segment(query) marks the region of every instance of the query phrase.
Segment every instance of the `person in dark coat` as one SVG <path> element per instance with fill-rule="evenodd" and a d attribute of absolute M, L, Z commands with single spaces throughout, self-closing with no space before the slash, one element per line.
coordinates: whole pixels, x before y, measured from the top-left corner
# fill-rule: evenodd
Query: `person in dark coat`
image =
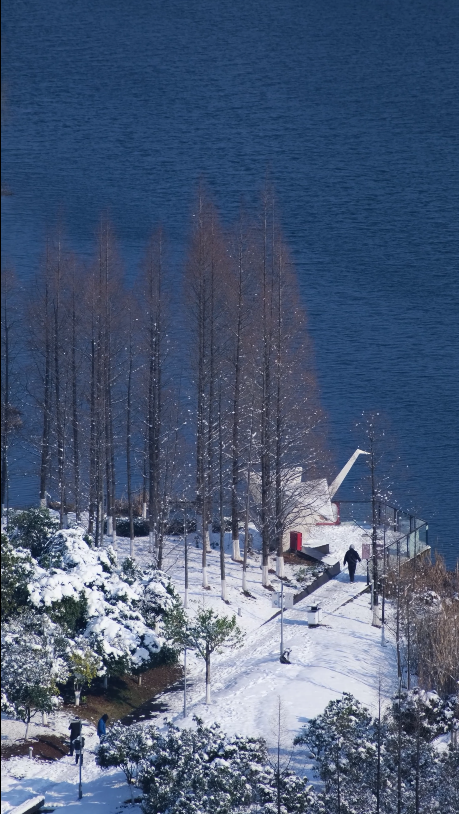
<path fill-rule="evenodd" d="M 69 726 L 70 734 L 70 756 L 73 756 L 74 748 L 73 741 L 81 735 L 82 727 L 82 721 L 77 717 L 72 721 Z"/>
<path fill-rule="evenodd" d="M 109 718 L 110 717 L 106 714 L 105 714 L 99 719 L 97 727 L 97 733 L 101 743 L 104 739 L 106 734 L 106 724 Z"/>
<path fill-rule="evenodd" d="M 352 543 L 345 555 L 344 561 L 344 565 L 348 565 L 350 581 L 352 584 L 354 581 L 354 579 L 357 562 L 361 562 L 361 559 L 356 550 Z"/>

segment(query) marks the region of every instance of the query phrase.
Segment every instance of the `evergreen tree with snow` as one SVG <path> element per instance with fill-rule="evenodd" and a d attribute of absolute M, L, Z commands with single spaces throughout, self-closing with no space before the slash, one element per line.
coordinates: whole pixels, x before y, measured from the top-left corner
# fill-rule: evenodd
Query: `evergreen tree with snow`
<path fill-rule="evenodd" d="M 96 756 L 97 763 L 104 768 L 112 766 L 120 766 L 124 772 L 133 800 L 133 788 L 137 781 L 140 763 L 152 753 L 156 737 L 156 729 L 151 726 L 140 724 L 134 724 L 127 726 L 116 722 L 108 731 L 103 741 L 99 746 Z"/>
<path fill-rule="evenodd" d="M 276 774 L 269 762 L 265 743 L 261 738 L 230 736 L 224 734 L 217 723 L 206 727 L 199 718 L 194 718 L 195 728 L 181 730 L 169 723 L 163 732 L 152 726 L 114 726 L 98 749 L 96 759 L 100 766 L 121 766 L 131 787 L 136 782 L 143 792 L 142 808 L 146 814 L 242 814 L 316 814 L 315 795 L 306 778 L 300 778 L 291 771 L 284 772 L 282 779 L 282 804 L 279 810 Z"/>
<path fill-rule="evenodd" d="M 2 533 L 1 538 L 1 615 L 2 623 L 26 606 L 29 598 L 28 589 L 28 583 L 32 576 L 33 572 L 32 560 L 27 550 L 13 547 L 6 535 Z"/>
<path fill-rule="evenodd" d="M 315 759 L 319 775 L 324 784 L 323 800 L 328 814 L 357 814 L 364 811 L 372 811 L 376 797 L 375 792 L 376 762 L 377 754 L 374 722 L 368 710 L 349 693 L 344 693 L 342 698 L 329 703 L 323 713 L 306 725 L 295 739 L 295 744 L 306 744 Z"/>
<path fill-rule="evenodd" d="M 69 673 L 66 662 L 61 654 L 62 642 L 59 631 L 44 617 L 38 618 L 26 613 L 2 626 L 1 678 L 2 682 L 2 711 L 24 722 L 26 726 L 25 737 L 27 739 L 29 725 L 32 718 L 37 712 L 52 712 L 62 701 L 59 694 L 58 684 L 66 683 Z"/>

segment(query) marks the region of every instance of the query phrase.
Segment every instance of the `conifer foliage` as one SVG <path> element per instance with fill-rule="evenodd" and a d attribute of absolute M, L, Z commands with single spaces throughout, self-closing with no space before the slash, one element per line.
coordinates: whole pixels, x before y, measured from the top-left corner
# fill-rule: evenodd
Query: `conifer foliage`
<path fill-rule="evenodd" d="M 374 719 L 366 708 L 348 693 L 344 693 L 341 699 L 330 702 L 323 713 L 309 723 L 296 738 L 296 744 L 307 744 L 316 762 L 318 774 L 324 785 L 319 797 L 327 814 L 360 814 L 364 811 L 370 814 L 430 814 L 436 810 L 446 814 L 454 814 L 459 808 L 459 784 L 458 780 L 459 752 L 453 741 L 439 749 L 434 742 L 435 735 L 446 730 L 445 721 L 449 721 L 449 731 L 453 722 L 454 698 L 444 703 L 432 704 L 418 693 L 398 694 L 389 710 L 381 717 Z"/>
<path fill-rule="evenodd" d="M 312 814 L 315 795 L 306 779 L 301 779 L 292 772 L 283 772 L 280 810 L 278 804 L 276 773 L 269 763 L 265 742 L 259 738 L 226 736 L 217 723 L 206 727 L 199 718 L 195 718 L 195 728 L 181 730 L 169 723 L 165 731 L 161 732 L 152 726 L 113 727 L 98 750 L 97 759 L 100 766 L 122 766 L 130 786 L 134 781 L 143 792 L 142 807 L 146 814 L 232 814 L 236 812 L 251 814 Z"/>

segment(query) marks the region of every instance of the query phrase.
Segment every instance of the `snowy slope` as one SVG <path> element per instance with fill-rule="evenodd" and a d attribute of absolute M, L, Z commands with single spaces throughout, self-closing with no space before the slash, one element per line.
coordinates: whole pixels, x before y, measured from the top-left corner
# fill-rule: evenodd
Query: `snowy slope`
<path fill-rule="evenodd" d="M 246 633 L 244 645 L 239 651 L 223 652 L 212 659 L 212 703 L 205 706 L 204 664 L 192 654 L 188 654 L 189 687 L 187 720 L 182 717 L 183 697 L 179 693 L 164 694 L 170 712 L 155 719 L 159 726 L 166 716 L 183 726 L 192 726 L 192 715 L 197 714 L 207 722 L 216 721 L 230 734 L 261 735 L 270 743 L 274 738 L 274 718 L 281 698 L 287 747 L 304 722 L 322 712 L 328 702 L 349 691 L 375 712 L 378 683 L 381 677 L 383 696 L 389 697 L 395 684 L 396 670 L 394 644 L 381 647 L 381 631 L 372 627 L 368 593 L 362 593 L 366 586 L 365 564 L 358 567 L 355 584 L 350 585 L 345 571 L 284 614 L 284 646 L 291 649 L 291 665 L 279 663 L 280 619 L 272 605 L 272 593 L 261 587 L 260 555 L 256 553 L 249 559 L 248 586 L 252 599 L 241 592 L 242 566 L 226 557 L 226 576 L 229 605 L 220 598 L 219 551 L 208 553 L 208 575 L 210 590 L 202 590 L 200 566 L 202 553 L 190 538 L 189 613 L 203 604 L 228 615 L 236 614 L 240 626 Z M 34 794 L 45 793 L 47 803 L 59 805 L 70 811 L 115 813 L 130 794 L 121 771 L 100 771 L 89 750 L 98 740 L 90 734 L 84 768 L 84 799 L 77 802 L 77 770 L 70 756 L 51 764 L 19 757 L 5 762 L 2 768 L 2 814 Z M 342 559 L 350 541 L 360 550 L 365 538 L 359 529 L 346 526 L 317 528 L 317 545 L 328 541 L 332 560 Z M 171 538 L 166 544 L 165 567 L 182 597 L 184 593 L 183 541 Z M 312 599 L 321 605 L 324 614 L 321 627 L 307 628 L 306 610 Z M 136 558 L 143 563 L 149 563 L 148 539 L 136 539 Z M 299 751 L 295 764 L 296 771 L 311 771 L 303 752 Z M 129 540 L 118 538 L 118 555 L 120 559 L 129 554 Z M 273 588 L 280 587 L 275 574 L 270 574 Z M 230 552 L 230 534 L 226 538 L 226 550 Z M 287 565 L 287 577 L 293 570 Z M 141 809 L 132 807 L 134 814 Z"/>

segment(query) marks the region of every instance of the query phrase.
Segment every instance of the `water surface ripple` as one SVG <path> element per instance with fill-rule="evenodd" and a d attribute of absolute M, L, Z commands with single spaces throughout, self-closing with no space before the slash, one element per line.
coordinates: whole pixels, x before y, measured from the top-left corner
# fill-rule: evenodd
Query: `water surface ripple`
<path fill-rule="evenodd" d="M 227 2 L 176 0 L 71 0 L 5 0 L 3 7 L 4 71 L 6 114 L 4 129 L 3 180 L 15 194 L 3 201 L 3 252 L 24 278 L 32 272 L 42 249 L 45 226 L 62 210 L 74 248 L 90 252 L 99 211 L 109 206 L 128 268 L 134 268 L 153 222 L 164 221 L 177 265 L 182 254 L 195 183 L 201 174 L 207 179 L 226 219 L 236 214 L 242 194 L 252 203 L 268 170 L 275 183 L 285 231 L 296 260 L 314 342 L 322 399 L 330 418 L 330 438 L 338 467 L 353 449 L 351 430 L 363 408 L 377 407 L 388 414 L 406 477 L 397 477 L 395 493 L 400 502 L 430 520 L 431 540 L 453 561 L 459 552 L 458 523 L 458 259 L 459 5 L 453 0 L 234 0 Z M 355 476 L 343 489 L 343 497 L 352 493 Z"/>

